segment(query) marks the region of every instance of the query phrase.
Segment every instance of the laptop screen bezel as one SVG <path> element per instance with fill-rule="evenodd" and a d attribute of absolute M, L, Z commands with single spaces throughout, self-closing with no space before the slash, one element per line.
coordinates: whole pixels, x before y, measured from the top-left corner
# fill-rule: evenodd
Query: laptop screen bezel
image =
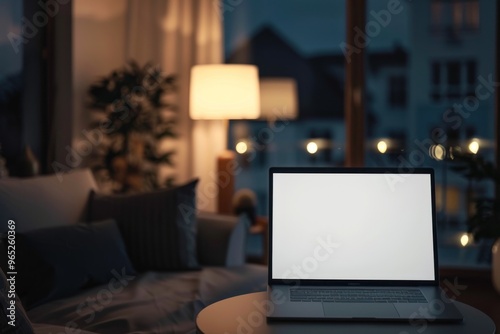
<path fill-rule="evenodd" d="M 389 168 L 367 167 L 360 168 L 356 167 L 351 168 L 345 167 L 271 167 L 269 170 L 269 186 L 268 251 L 268 285 L 314 286 L 317 285 L 342 286 L 437 286 L 439 283 L 439 274 L 437 239 L 436 215 L 435 200 L 435 185 L 434 170 L 431 168 L 419 167 L 421 168 Z M 279 279 L 273 278 L 273 178 L 274 174 L 282 174 L 284 173 L 333 173 L 338 174 L 343 173 L 356 174 L 381 174 L 385 173 L 392 174 L 426 174 L 430 176 L 431 188 L 432 225 L 434 265 L 434 280 L 359 280 L 355 279 L 351 280 L 321 279 Z"/>

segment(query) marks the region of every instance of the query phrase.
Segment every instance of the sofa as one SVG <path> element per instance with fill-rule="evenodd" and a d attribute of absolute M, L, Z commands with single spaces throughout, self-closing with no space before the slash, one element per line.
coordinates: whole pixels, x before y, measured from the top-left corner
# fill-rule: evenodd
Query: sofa
<path fill-rule="evenodd" d="M 87 170 L 76 170 L 70 173 L 25 179 L 0 179 L 0 232 L 2 236 L 0 259 L 0 299 L 4 313 L 1 320 L 8 318 L 6 308 L 10 302 L 8 277 L 15 276 L 17 299 L 15 312 L 16 327 L 1 323 L 0 331 L 16 333 L 157 333 L 196 333 L 195 319 L 199 311 L 211 303 L 240 294 L 265 290 L 267 270 L 263 266 L 245 263 L 245 244 L 248 222 L 244 216 L 240 217 L 196 212 L 196 181 L 171 189 L 146 194 L 126 195 L 104 195 L 99 193 L 91 172 Z M 15 249 L 14 268 L 10 268 L 7 250 L 9 245 L 9 233 L 15 235 Z"/>

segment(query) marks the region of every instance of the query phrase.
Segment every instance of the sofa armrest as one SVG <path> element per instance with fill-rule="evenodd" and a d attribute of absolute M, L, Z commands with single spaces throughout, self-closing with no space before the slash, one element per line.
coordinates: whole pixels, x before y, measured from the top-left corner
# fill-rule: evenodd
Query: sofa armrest
<path fill-rule="evenodd" d="M 202 212 L 199 212 L 197 218 L 198 226 L 197 238 L 198 256 L 199 261 L 202 266 L 222 266 L 227 267 L 244 265 L 246 259 L 245 251 L 246 247 L 246 236 L 250 223 L 248 219 L 245 215 L 239 216 L 233 216 Z"/>

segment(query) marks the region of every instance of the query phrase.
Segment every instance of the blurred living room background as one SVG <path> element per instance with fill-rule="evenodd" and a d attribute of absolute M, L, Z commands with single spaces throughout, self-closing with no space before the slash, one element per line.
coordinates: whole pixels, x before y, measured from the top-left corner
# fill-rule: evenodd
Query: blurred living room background
<path fill-rule="evenodd" d="M 467 220 L 473 213 L 474 198 L 494 195 L 494 184 L 485 179 L 480 181 L 457 170 L 453 155 L 477 156 L 486 161 L 495 161 L 498 131 L 496 120 L 498 112 L 496 75 L 498 60 L 497 2 L 486 0 L 438 0 L 406 1 L 368 0 L 362 15 L 348 1 L 254 0 L 169 0 L 60 0 L 38 1 L 0 0 L 0 175 L 23 176 L 58 173 L 61 177 L 77 168 L 91 166 L 104 185 L 117 181 L 121 187 L 110 186 L 109 191 L 143 189 L 148 172 L 150 188 L 166 186 L 199 177 L 198 195 L 199 209 L 207 211 L 220 211 L 216 199 L 224 179 L 220 174 L 221 152 L 229 150 L 236 168 L 231 169 L 232 186 L 226 202 L 240 190 L 251 190 L 256 216 L 265 217 L 267 213 L 267 169 L 272 166 L 359 166 L 407 168 L 429 166 L 436 169 L 436 193 L 441 265 L 452 267 L 490 268 L 492 239 L 471 242 Z M 260 116 L 253 120 L 194 120 L 189 115 L 191 67 L 200 64 L 248 64 L 257 66 L 260 80 Z M 149 110 L 150 115 L 162 114 L 161 121 L 129 124 L 117 118 L 112 125 L 124 130 L 114 137 L 103 126 L 103 118 L 118 102 L 130 112 Z M 124 138 L 128 151 L 135 151 L 139 157 L 135 172 L 131 167 L 131 158 L 120 159 L 121 148 L 114 147 Z M 146 99 L 145 81 L 159 89 Z M 366 31 L 356 30 L 356 18 L 366 25 Z M 347 39 L 348 27 L 353 27 L 351 40 Z"/>

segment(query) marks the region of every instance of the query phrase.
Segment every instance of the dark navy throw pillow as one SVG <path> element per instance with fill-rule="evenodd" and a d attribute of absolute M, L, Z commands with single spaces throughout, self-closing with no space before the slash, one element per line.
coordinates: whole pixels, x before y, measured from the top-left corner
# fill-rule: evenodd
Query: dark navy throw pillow
<path fill-rule="evenodd" d="M 95 193 L 91 194 L 89 204 L 88 220 L 92 221 L 111 218 L 116 220 L 121 232 L 132 263 L 138 271 L 199 269 L 196 242 L 196 186 L 198 181 L 197 179 L 182 186 L 145 193 L 128 195 L 103 195 Z"/>

